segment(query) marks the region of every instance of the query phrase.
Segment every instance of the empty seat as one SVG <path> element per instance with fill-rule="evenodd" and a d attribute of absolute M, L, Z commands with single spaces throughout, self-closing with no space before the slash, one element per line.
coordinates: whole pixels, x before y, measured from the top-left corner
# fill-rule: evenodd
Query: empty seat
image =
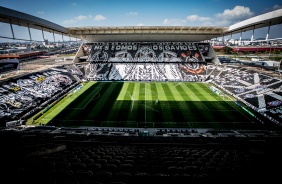
<path fill-rule="evenodd" d="M 89 180 L 91 180 L 93 176 L 94 175 L 92 171 L 88 170 L 79 170 L 75 172 L 74 175 L 74 176 L 78 181 L 83 182 Z"/>
<path fill-rule="evenodd" d="M 94 176 L 95 180 L 99 181 L 103 183 L 105 182 L 109 182 L 112 176 L 112 173 L 107 171 L 99 171 L 95 173 Z"/>
<path fill-rule="evenodd" d="M 133 170 L 133 165 L 131 164 L 120 164 L 118 168 L 118 171 L 121 172 L 132 172 Z"/>
<path fill-rule="evenodd" d="M 127 172 L 118 172 L 116 173 L 115 173 L 112 179 L 112 181 L 120 182 L 124 182 L 127 183 L 131 182 L 132 178 L 132 174 Z"/>
<path fill-rule="evenodd" d="M 113 164 L 105 164 L 102 166 L 102 170 L 113 172 L 117 172 L 116 171 L 118 167 L 117 165 Z"/>

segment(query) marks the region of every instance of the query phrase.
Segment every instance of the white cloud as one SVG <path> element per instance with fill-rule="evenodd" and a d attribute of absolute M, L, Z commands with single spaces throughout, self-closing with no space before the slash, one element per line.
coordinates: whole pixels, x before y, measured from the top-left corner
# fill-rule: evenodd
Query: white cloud
<path fill-rule="evenodd" d="M 281 9 L 282 7 L 281 5 L 274 5 L 272 9 L 275 10 Z"/>
<path fill-rule="evenodd" d="M 181 26 L 185 24 L 186 22 L 186 20 L 184 19 L 164 19 L 163 21 L 163 25 L 164 24 L 168 26 Z"/>
<path fill-rule="evenodd" d="M 67 19 L 69 20 L 64 20 L 63 23 L 64 25 L 68 25 L 76 23 L 76 20 L 72 19 Z"/>
<path fill-rule="evenodd" d="M 232 23 L 230 20 L 222 19 L 224 20 L 219 19 L 215 21 L 214 25 L 219 26 L 229 26 L 235 23 L 237 22 Z"/>
<path fill-rule="evenodd" d="M 36 13 L 40 14 L 44 14 L 46 12 L 42 11 L 39 11 Z"/>
<path fill-rule="evenodd" d="M 72 19 L 67 19 L 69 20 L 64 20 L 63 23 L 64 25 L 68 25 L 76 23 L 76 20 Z"/>
<path fill-rule="evenodd" d="M 186 19 L 171 19 L 167 18 L 163 20 L 163 25 L 176 26 L 188 25 L 191 26 L 229 26 L 240 21 L 242 21 L 252 17 L 255 15 L 254 12 L 251 11 L 249 7 L 241 6 L 236 6 L 232 9 L 225 9 L 222 13 L 218 13 L 213 16 L 209 17 L 200 16 L 195 14 L 186 16 Z M 277 5 L 272 8 L 277 8 L 281 6 Z"/>
<path fill-rule="evenodd" d="M 281 9 L 282 7 L 281 5 L 274 5 L 274 6 L 270 8 L 267 8 L 262 12 L 265 13 L 276 10 Z"/>
<path fill-rule="evenodd" d="M 105 20 L 107 18 L 102 15 L 96 15 L 94 19 L 97 21 Z"/>
<path fill-rule="evenodd" d="M 216 13 L 214 17 L 210 18 L 208 22 L 213 22 L 212 26 L 213 25 L 218 26 L 229 26 L 238 22 L 245 20 L 254 16 L 255 15 L 254 12 L 251 11 L 249 7 L 241 6 L 236 6 L 232 9 L 226 9 L 221 13 Z"/>
<path fill-rule="evenodd" d="M 163 20 L 163 24 L 169 26 L 183 26 L 188 24 L 192 26 L 191 23 L 191 22 L 195 22 L 194 25 L 201 26 L 209 26 L 214 25 L 211 22 L 212 18 L 208 17 L 203 17 L 196 15 L 190 15 L 185 18 L 187 19 L 165 19 Z"/>
<path fill-rule="evenodd" d="M 203 17 L 196 15 L 191 15 L 186 17 L 187 20 L 192 22 L 201 21 L 201 22 L 206 21 L 208 21 L 212 18 L 208 17 Z"/>
<path fill-rule="evenodd" d="M 86 16 L 82 15 L 78 15 L 80 16 L 75 17 L 72 19 L 64 20 L 63 23 L 69 25 L 69 24 L 73 24 L 79 21 L 83 21 L 89 19 L 93 18 L 92 17 L 91 15 Z"/>
<path fill-rule="evenodd" d="M 101 15 L 97 15 L 94 17 L 91 15 L 80 15 L 78 16 L 77 16 L 71 19 L 65 20 L 63 22 L 64 25 L 76 24 L 75 23 L 87 20 L 93 20 L 100 21 L 105 19 L 107 18 Z"/>
<path fill-rule="evenodd" d="M 210 22 L 202 22 L 201 26 L 214 26 L 214 23 Z"/>
<path fill-rule="evenodd" d="M 127 14 L 127 15 L 132 16 L 134 16 L 138 15 L 138 12 L 130 12 L 128 13 Z"/>
<path fill-rule="evenodd" d="M 251 11 L 249 7 L 239 6 L 235 6 L 232 10 L 228 9 L 226 9 L 221 13 L 216 14 L 216 17 L 220 19 L 223 19 L 233 21 L 243 20 L 254 16 L 254 12 Z"/>
<path fill-rule="evenodd" d="M 93 16 L 88 16 L 80 15 L 74 18 L 79 21 L 85 20 L 92 17 Z"/>
<path fill-rule="evenodd" d="M 142 23 L 140 23 L 135 26 L 146 26 Z"/>

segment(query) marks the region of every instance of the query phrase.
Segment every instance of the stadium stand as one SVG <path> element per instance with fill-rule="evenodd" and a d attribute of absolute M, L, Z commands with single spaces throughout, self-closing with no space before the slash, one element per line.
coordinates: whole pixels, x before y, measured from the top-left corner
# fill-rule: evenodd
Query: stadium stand
<path fill-rule="evenodd" d="M 65 95 L 67 93 L 73 88 L 78 85 L 80 81 L 75 79 L 72 74 L 77 74 L 75 73 L 70 73 L 66 68 L 58 67 L 22 76 L 19 78 L 15 78 L 7 80 L 1 81 L 1 108 L 0 112 L 1 112 L 0 118 L 3 126 L 3 123 L 18 121 L 25 119 L 29 117 L 43 108 L 46 108 L 47 104 L 50 108 L 53 102 L 59 100 L 61 96 Z"/>
<path fill-rule="evenodd" d="M 88 80 L 130 80 L 153 81 L 204 81 L 206 76 L 205 67 L 206 63 L 204 55 L 208 52 L 210 47 L 208 43 L 203 44 L 199 43 L 185 42 L 181 43 L 177 42 L 161 43 L 143 43 L 111 42 L 103 43 L 93 43 L 88 59 L 89 63 L 85 70 Z M 201 45 L 200 49 L 198 45 Z"/>
<path fill-rule="evenodd" d="M 216 72 L 212 79 L 212 83 L 213 83 L 222 89 L 246 104 L 253 109 L 261 113 L 266 116 L 272 121 L 280 125 L 281 123 L 281 114 L 279 110 L 281 107 L 281 96 L 278 94 L 281 94 L 281 86 L 282 82 L 281 79 L 255 71 L 249 69 L 243 68 L 238 65 L 221 65 L 216 68 L 221 72 Z"/>
<path fill-rule="evenodd" d="M 65 183 L 90 184 L 143 183 L 161 183 L 165 184 L 176 183 L 246 183 L 273 182 L 280 178 L 281 152 L 278 146 L 281 142 L 281 132 L 276 131 L 252 131 L 210 130 L 203 132 L 197 132 L 197 130 L 185 130 L 186 137 L 159 137 L 160 133 L 165 134 L 176 133 L 176 129 L 160 129 L 155 132 L 155 136 L 146 136 L 132 129 L 119 128 L 115 129 L 75 128 L 62 128 L 47 126 L 42 127 L 38 126 L 32 128 L 1 130 L 1 180 L 11 183 L 46 183 L 50 184 Z M 131 133 L 131 136 L 122 136 L 122 133 Z"/>
<path fill-rule="evenodd" d="M 259 113 L 263 122 L 267 119 L 279 126 L 281 115 L 281 79 L 233 64 L 211 64 L 206 62 L 202 46 L 193 53 L 182 54 L 179 50 L 175 52 L 149 49 L 162 45 L 164 49 L 166 44 L 159 44 L 144 45 L 137 43 L 128 46 L 136 47 L 136 51 L 105 51 L 105 47 L 111 43 L 102 43 L 97 46 L 89 44 L 91 49 L 87 61 L 55 67 L 1 81 L 1 117 L 5 124 L 0 132 L 1 140 L 1 162 L 3 181 L 9 180 L 9 183 L 47 183 L 54 184 L 65 183 L 88 184 L 92 183 L 101 184 L 161 183 L 165 184 L 186 182 L 193 183 L 230 183 L 247 182 L 258 183 L 262 181 L 273 182 L 279 178 L 279 167 L 282 163 L 280 147 L 282 135 L 280 129 L 270 130 L 219 129 L 175 128 L 147 128 L 101 127 L 98 122 L 93 126 L 85 127 L 64 127 L 48 125 L 42 126 L 26 126 L 20 121 L 28 118 L 41 110 L 47 110 L 66 95 L 80 87 L 80 83 L 84 80 L 107 81 L 199 81 L 215 85 L 211 89 L 220 94 L 229 94 Z M 126 44 L 110 44 L 121 47 Z M 173 48 L 171 42 L 167 48 Z"/>
<path fill-rule="evenodd" d="M 80 36 L 92 40 L 94 36 L 99 40 L 124 39 L 129 33 L 131 38 L 129 42 L 113 42 L 107 41 L 83 43 L 76 54 L 72 63 L 56 66 L 51 59 L 21 63 L 21 72 L 15 70 L 12 76 L 5 72 L 0 82 L 0 155 L 1 183 L 58 184 L 131 184 L 156 183 L 163 184 L 182 183 L 201 184 L 206 183 L 229 184 L 246 183 L 275 183 L 280 181 L 282 159 L 280 146 L 282 142 L 281 121 L 282 116 L 281 79 L 265 73 L 255 68 L 243 66 L 240 62 L 233 64 L 222 64 L 217 61 L 216 55 L 209 42 L 190 42 L 186 39 L 203 40 L 222 35 L 227 29 L 220 27 L 166 27 L 136 27 L 101 27 L 65 28 L 45 20 L 1 7 L 3 21 L 8 21 L 11 26 L 23 21 L 29 27 L 41 30 L 46 29 L 60 34 Z M 179 112 L 183 106 L 202 106 L 205 110 L 194 112 L 197 108 L 191 109 L 189 116 L 202 116 L 205 121 L 197 123 L 204 127 L 193 129 L 193 122 L 186 122 L 189 127 L 182 127 L 183 122 L 161 122 L 169 126 L 158 127 L 160 123 L 149 127 L 138 119 L 135 127 L 125 126 L 125 122 L 110 121 L 106 123 L 117 126 L 103 126 L 104 118 L 91 119 L 84 124 L 90 126 L 77 126 L 73 119 L 63 121 L 60 117 L 55 121 L 45 124 L 25 124 L 27 119 L 36 120 L 41 117 L 40 112 L 46 112 L 66 96 L 71 96 L 89 81 L 95 81 L 109 87 L 112 81 L 120 91 L 123 81 L 140 81 L 144 86 L 151 81 L 161 82 L 169 89 L 162 95 L 175 97 L 170 90 L 181 86 L 181 82 L 202 83 L 209 92 L 199 95 L 204 96 L 210 93 L 219 95 L 207 104 L 192 93 L 188 95 L 192 102 L 177 103 L 176 100 L 162 103 L 162 107 L 167 108 L 164 112 L 173 114 L 175 120 L 183 120 L 186 112 Z M 252 116 L 248 123 L 223 120 L 223 124 L 233 128 L 217 128 L 216 122 L 206 122 L 208 114 L 215 114 L 213 102 L 222 105 L 217 99 L 231 98 L 232 102 L 223 105 L 240 107 Z M 248 30 L 253 29 L 252 23 L 257 26 L 270 24 L 263 16 L 259 16 L 257 21 L 238 27 Z M 98 112 L 79 111 L 78 116 L 87 116 L 92 113 L 97 113 L 99 117 L 103 117 L 103 110 L 109 109 L 107 102 Z M 152 42 L 154 35 L 171 41 L 175 35 L 186 42 Z M 218 113 L 228 120 L 235 112 L 242 117 L 246 115 L 234 109 L 225 111 L 223 107 L 223 112 Z M 94 98 L 108 92 L 105 90 L 100 93 L 92 93 L 90 106 L 100 106 Z M 146 95 L 146 87 L 142 98 L 139 119 L 146 107 Z M 133 95 L 129 93 L 128 99 L 121 100 L 124 106 L 135 103 Z M 281 22 L 281 18 L 272 15 L 271 23 Z M 186 85 L 183 91 L 199 90 Z M 145 36 L 138 42 L 132 42 L 139 39 L 139 32 Z M 116 93 L 108 93 L 108 99 L 112 96 L 117 97 Z M 120 111 L 119 115 L 127 115 L 128 111 Z M 176 84 L 168 87 L 167 82 L 175 82 Z M 169 103 L 173 104 L 176 109 L 170 109 Z M 84 101 L 85 95 L 81 95 L 79 100 Z M 237 123 L 246 129 L 236 128 Z M 153 94 L 150 90 L 151 98 L 159 97 Z M 69 114 L 63 112 L 64 119 Z M 103 88 L 99 87 L 89 92 Z M 118 30 L 118 34 L 111 33 Z M 158 34 L 164 31 L 163 35 Z"/>

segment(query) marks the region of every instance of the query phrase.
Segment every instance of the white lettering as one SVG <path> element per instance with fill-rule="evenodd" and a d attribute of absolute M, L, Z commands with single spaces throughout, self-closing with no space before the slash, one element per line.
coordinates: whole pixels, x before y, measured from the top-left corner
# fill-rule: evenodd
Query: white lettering
<path fill-rule="evenodd" d="M 159 49 L 158 45 L 153 45 L 153 50 L 158 50 Z"/>

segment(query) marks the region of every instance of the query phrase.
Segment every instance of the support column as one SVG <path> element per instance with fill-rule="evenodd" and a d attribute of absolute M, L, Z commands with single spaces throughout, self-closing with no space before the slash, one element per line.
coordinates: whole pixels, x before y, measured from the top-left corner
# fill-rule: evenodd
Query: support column
<path fill-rule="evenodd" d="M 251 42 L 253 42 L 254 37 L 254 33 L 255 27 L 254 25 L 252 36 L 251 38 Z"/>
<path fill-rule="evenodd" d="M 242 31 L 241 31 L 239 40 L 239 44 L 242 45 L 241 41 L 242 39 Z"/>
<path fill-rule="evenodd" d="M 43 28 L 42 26 L 42 36 L 44 42 L 45 40 Z"/>
<path fill-rule="evenodd" d="M 268 27 L 268 33 L 267 31 L 266 39 L 264 39 L 268 42 L 269 35 L 271 23 L 271 20 Z"/>
<path fill-rule="evenodd" d="M 28 27 L 29 34 L 30 40 L 31 42 L 32 39 L 30 30 L 29 23 L 27 23 Z"/>
<path fill-rule="evenodd" d="M 13 39 L 15 39 L 13 27 L 11 21 L 12 20 L 9 20 L 10 24 L 10 26 L 12 34 Z"/>
<path fill-rule="evenodd" d="M 55 40 L 54 29 L 53 31 L 53 38 L 55 44 Z"/>

